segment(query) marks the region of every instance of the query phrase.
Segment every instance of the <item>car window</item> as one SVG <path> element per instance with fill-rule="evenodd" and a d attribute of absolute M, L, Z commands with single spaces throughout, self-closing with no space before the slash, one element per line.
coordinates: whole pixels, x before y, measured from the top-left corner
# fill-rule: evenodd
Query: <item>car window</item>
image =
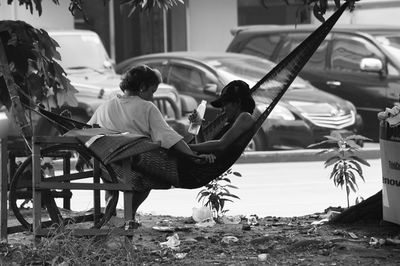
<path fill-rule="evenodd" d="M 274 52 L 281 38 L 279 35 L 267 35 L 265 36 L 261 36 L 250 39 L 246 45 L 244 47 L 240 53 L 248 54 L 253 55 L 264 58 L 270 59 Z"/>
<path fill-rule="evenodd" d="M 388 63 L 388 75 L 393 76 L 399 76 L 400 74 L 396 67 L 394 66 L 390 63 Z"/>
<path fill-rule="evenodd" d="M 332 48 L 332 54 L 330 62 L 331 68 L 337 70 L 341 71 L 354 72 L 361 72 L 360 63 L 363 58 L 377 58 L 382 60 L 383 56 L 379 50 L 373 44 L 362 38 L 356 37 L 350 37 L 346 38 L 341 36 L 333 41 Z"/>
<path fill-rule="evenodd" d="M 200 72 L 195 69 L 182 65 L 174 64 L 170 66 L 168 77 L 168 83 L 174 86 L 178 91 L 182 93 L 187 92 L 192 92 L 197 91 L 202 92 L 205 85 L 202 76 Z"/>
<path fill-rule="evenodd" d="M 63 68 L 67 70 L 73 68 L 83 68 L 81 67 L 91 68 L 97 70 L 105 70 L 105 62 L 108 62 L 109 60 L 107 53 L 100 39 L 97 35 L 93 34 L 57 34 L 59 33 L 50 35 L 59 43 L 60 47 L 56 50 L 58 50 L 61 56 L 61 62 L 59 62 Z"/>
<path fill-rule="evenodd" d="M 154 61 L 150 62 L 145 62 L 146 65 L 154 69 L 155 69 L 159 70 L 162 76 L 163 83 L 164 82 L 166 82 L 168 77 L 168 68 L 166 63 L 157 61 Z"/>
<path fill-rule="evenodd" d="M 298 46 L 299 46 L 301 42 L 309 36 L 306 34 L 288 34 L 288 35 L 283 42 L 276 59 L 274 61 L 279 62 L 284 58 Z M 325 68 L 326 62 L 326 58 L 328 47 L 328 41 L 324 40 L 319 46 L 307 63 L 307 68 L 317 69 L 320 70 Z"/>
<path fill-rule="evenodd" d="M 154 98 L 153 101 L 154 105 L 155 104 L 162 114 L 165 120 L 173 120 L 177 119 L 177 116 L 175 112 L 174 108 L 171 103 L 171 102 L 163 98 Z"/>

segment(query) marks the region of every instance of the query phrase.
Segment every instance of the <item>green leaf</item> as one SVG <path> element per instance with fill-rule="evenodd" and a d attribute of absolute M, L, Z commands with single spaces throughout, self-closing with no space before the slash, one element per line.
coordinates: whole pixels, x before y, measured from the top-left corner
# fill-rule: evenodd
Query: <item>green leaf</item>
<path fill-rule="evenodd" d="M 343 140 L 343 138 L 340 132 L 336 130 L 335 130 L 331 132 L 329 136 L 324 136 L 329 139 L 334 140 L 337 142 Z"/>
<path fill-rule="evenodd" d="M 340 156 L 335 156 L 328 158 L 325 162 L 324 164 L 326 169 L 329 166 L 338 162 L 342 159 L 341 158 Z"/>
<path fill-rule="evenodd" d="M 334 172 L 336 173 L 333 173 L 332 178 L 333 176 L 334 185 L 337 186 L 339 185 L 337 181 L 339 177 L 339 173 L 338 172 Z"/>
<path fill-rule="evenodd" d="M 330 174 L 330 178 L 329 179 L 335 178 L 334 177 L 336 173 L 336 171 L 332 171 Z"/>
<path fill-rule="evenodd" d="M 357 161 L 361 163 L 362 164 L 367 165 L 365 166 L 370 166 L 370 164 L 368 162 L 361 158 L 357 156 L 353 155 L 354 156 L 349 156 L 349 158 Z"/>
<path fill-rule="evenodd" d="M 348 164 L 350 165 L 348 166 L 350 170 L 355 171 L 358 175 L 362 175 L 362 170 L 360 173 L 359 169 L 358 169 L 352 165 Z"/>
<path fill-rule="evenodd" d="M 203 192 L 201 194 L 202 197 L 205 197 L 211 194 L 211 192 L 207 191 Z"/>
<path fill-rule="evenodd" d="M 365 180 L 363 176 L 363 174 L 359 174 L 360 178 L 365 182 Z"/>
<path fill-rule="evenodd" d="M 317 143 L 316 143 L 308 145 L 307 148 L 313 148 L 323 145 L 328 144 L 333 142 L 329 140 L 325 140 Z M 327 137 L 326 135 L 325 137 Z"/>
<path fill-rule="evenodd" d="M 352 149 L 357 150 L 361 149 L 361 147 L 353 140 L 348 140 L 346 141 L 347 145 L 349 145 Z"/>
<path fill-rule="evenodd" d="M 225 193 L 221 194 L 221 196 L 226 197 L 230 197 L 238 199 L 241 199 L 239 197 L 233 194 L 228 193 Z"/>
<path fill-rule="evenodd" d="M 353 160 L 350 160 L 349 163 L 356 168 L 359 173 L 362 173 L 362 169 L 360 165 L 357 161 Z"/>
<path fill-rule="evenodd" d="M 351 136 L 347 136 L 345 139 L 346 141 L 349 140 L 361 140 L 368 141 L 372 141 L 372 139 L 366 137 L 361 135 L 349 135 Z"/>
<path fill-rule="evenodd" d="M 346 171 L 346 178 L 352 183 L 356 185 L 356 178 L 353 172 L 352 171 L 348 171 L 347 173 Z"/>
<path fill-rule="evenodd" d="M 357 188 L 356 190 L 355 184 L 354 184 L 350 182 L 348 182 L 347 185 L 355 194 L 357 190 Z"/>
<path fill-rule="evenodd" d="M 229 183 L 231 183 L 231 180 L 228 178 L 223 178 L 219 180 L 224 181 L 225 181 Z"/>

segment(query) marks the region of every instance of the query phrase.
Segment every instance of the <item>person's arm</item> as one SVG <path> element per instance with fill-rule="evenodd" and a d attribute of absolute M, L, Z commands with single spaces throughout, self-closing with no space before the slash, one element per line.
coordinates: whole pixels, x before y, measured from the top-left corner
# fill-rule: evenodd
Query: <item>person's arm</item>
<path fill-rule="evenodd" d="M 198 156 L 190 148 L 186 142 L 182 140 L 181 140 L 178 142 L 170 148 L 174 149 L 179 152 L 186 155 L 193 156 L 193 157 Z"/>
<path fill-rule="evenodd" d="M 255 121 L 251 114 L 247 113 L 241 113 L 230 129 L 218 140 L 212 140 L 201 143 L 195 144 L 189 144 L 190 149 L 197 152 L 204 153 L 219 152 L 223 151 L 230 145 L 242 134 L 248 130 L 253 126 Z"/>
<path fill-rule="evenodd" d="M 204 154 L 198 155 L 193 151 L 190 148 L 184 140 L 182 136 L 180 135 L 173 129 L 169 126 L 162 116 L 159 110 L 155 106 L 151 111 L 149 119 L 150 123 L 150 128 L 152 140 L 161 141 L 161 147 L 169 149 L 173 149 L 181 153 L 191 157 L 193 160 L 199 159 L 203 159 L 210 163 L 214 162 L 215 156 L 211 154 Z"/>
<path fill-rule="evenodd" d="M 173 149 L 174 149 L 183 154 L 190 157 L 192 159 L 196 161 L 197 159 L 199 163 L 206 161 L 209 163 L 213 163 L 215 161 L 216 157 L 214 154 L 209 153 L 201 154 L 197 154 L 191 150 L 187 143 L 185 141 L 181 140 L 171 147 Z"/>

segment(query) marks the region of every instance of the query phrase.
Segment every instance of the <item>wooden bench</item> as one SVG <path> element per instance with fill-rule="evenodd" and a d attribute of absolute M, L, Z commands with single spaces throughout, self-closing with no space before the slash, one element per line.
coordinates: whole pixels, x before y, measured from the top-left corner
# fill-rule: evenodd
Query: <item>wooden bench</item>
<path fill-rule="evenodd" d="M 48 192 L 52 190 L 88 190 L 93 192 L 93 200 L 94 208 L 93 219 L 95 223 L 100 219 L 101 209 L 100 190 L 119 191 L 124 191 L 124 219 L 129 222 L 133 217 L 131 207 L 132 191 L 131 187 L 119 182 L 109 183 L 101 183 L 101 174 L 100 163 L 97 159 L 93 161 L 93 169 L 82 173 L 77 172 L 73 173 L 70 172 L 71 164 L 70 158 L 66 160 L 62 160 L 63 164 L 63 174 L 49 178 L 42 178 L 41 159 L 41 154 L 48 147 L 56 146 L 61 144 L 65 146 L 76 146 L 80 143 L 73 137 L 48 137 L 38 136 L 32 138 L 32 183 L 33 215 L 32 228 L 35 237 L 48 235 L 54 231 L 54 229 L 46 228 L 42 221 L 42 203 L 45 203 L 46 207 L 49 212 L 52 222 L 63 222 L 58 219 L 58 208 L 52 196 Z M 0 219 L 2 222 L 0 229 L 0 235 L 2 239 L 7 239 L 7 213 L 8 209 L 7 202 L 7 193 L 9 181 L 9 172 L 7 166 L 9 160 L 8 151 L 9 144 L 7 139 L 1 139 L 0 142 L 1 161 L 0 170 L 1 179 L 0 184 L 1 193 L 0 212 Z M 113 234 L 126 235 L 133 235 L 134 230 L 122 228 L 86 228 L 84 229 L 71 229 L 72 235 L 100 235 L 109 234 L 111 229 Z M 76 182 L 91 177 L 93 182 Z M 69 202 L 64 202 L 64 208 L 70 208 Z M 110 216 L 110 213 L 106 213 L 105 216 Z M 111 210 L 106 208 L 106 212 Z M 118 204 L 116 201 L 114 207 Z"/>

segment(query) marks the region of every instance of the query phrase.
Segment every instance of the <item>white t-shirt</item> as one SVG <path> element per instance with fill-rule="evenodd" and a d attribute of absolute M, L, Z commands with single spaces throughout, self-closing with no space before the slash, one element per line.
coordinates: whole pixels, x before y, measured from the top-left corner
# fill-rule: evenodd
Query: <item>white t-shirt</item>
<path fill-rule="evenodd" d="M 116 130 L 122 132 L 128 132 L 148 137 L 153 141 L 159 141 L 162 147 L 167 149 L 174 145 L 183 138 L 183 137 L 170 127 L 164 119 L 161 113 L 158 109 L 152 102 L 144 100 L 137 96 L 117 96 L 98 107 L 92 117 L 88 122 L 89 125 L 97 124 L 102 127 L 112 130 Z"/>

